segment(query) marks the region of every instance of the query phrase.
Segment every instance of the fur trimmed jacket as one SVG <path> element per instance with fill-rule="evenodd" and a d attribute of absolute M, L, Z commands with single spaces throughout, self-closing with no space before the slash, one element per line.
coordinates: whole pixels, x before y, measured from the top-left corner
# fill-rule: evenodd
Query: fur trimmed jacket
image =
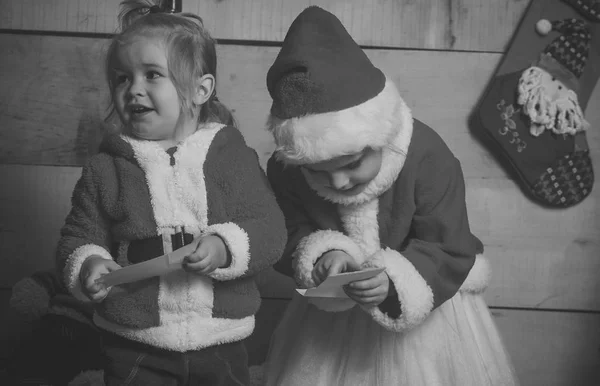
<path fill-rule="evenodd" d="M 400 107 L 398 124 L 402 127 L 392 144 L 383 148 L 381 170 L 361 194 L 350 197 L 311 188 L 310 180 L 300 167 L 292 164 L 284 165 L 276 153 L 269 160 L 267 174 L 286 219 L 288 241 L 283 258 L 274 266 L 279 272 L 295 278 L 299 286 L 309 288 L 315 286 L 310 275 L 315 263 L 325 252 L 335 249 L 347 252 L 364 267 L 384 266 L 396 293 L 377 306 L 367 310 L 377 322 L 389 330 L 404 331 L 420 324 L 431 311 L 452 297 L 459 291 L 482 292 L 488 284 L 489 266 L 484 257 L 482 243 L 470 232 L 465 201 L 465 184 L 460 164 L 437 133 L 421 122 L 413 119 L 409 109 L 402 103 Z M 342 311 L 357 304 L 348 299 L 310 299 L 318 307 L 328 311 Z"/>
<path fill-rule="evenodd" d="M 99 153 L 86 164 L 73 192 L 71 211 L 62 230 L 57 252 L 58 268 L 69 291 L 80 299 L 90 301 L 82 294 L 79 275 L 82 264 L 89 255 L 98 255 L 124 266 L 151 259 L 179 248 L 201 235 L 215 234 L 223 239 L 232 257 L 230 266 L 218 269 L 206 276 L 179 270 L 162 276 L 113 287 L 106 298 L 95 307 L 94 323 L 99 327 L 129 339 L 166 349 L 182 352 L 244 339 L 253 332 L 254 316 L 260 306 L 260 297 L 253 276 L 274 264 L 281 256 L 286 240 L 284 219 L 259 163 L 255 151 L 248 147 L 238 129 L 210 122 L 190 136 L 173 151 L 167 152 L 151 141 L 142 141 L 114 134 L 103 141 Z"/>

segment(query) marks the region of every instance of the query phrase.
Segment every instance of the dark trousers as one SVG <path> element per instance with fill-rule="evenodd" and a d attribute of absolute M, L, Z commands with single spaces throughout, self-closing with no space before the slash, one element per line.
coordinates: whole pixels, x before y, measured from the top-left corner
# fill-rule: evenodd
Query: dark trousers
<path fill-rule="evenodd" d="M 20 337 L 18 349 L 7 359 L 5 376 L 9 379 L 4 380 L 0 373 L 0 385 L 18 386 L 23 385 L 40 385 L 65 386 L 76 376 L 83 371 L 101 369 L 103 363 L 100 333 L 95 327 L 66 316 L 54 314 L 47 314 L 33 322 L 30 333 Z"/>
<path fill-rule="evenodd" d="M 249 386 L 248 355 L 243 341 L 219 345 L 196 351 L 184 352 L 176 352 L 149 346 L 142 343 L 134 342 L 106 332 L 103 337 L 104 351 L 106 362 L 104 377 L 106 386 L 136 385 L 143 386 L 199 385 L 216 386 Z"/>

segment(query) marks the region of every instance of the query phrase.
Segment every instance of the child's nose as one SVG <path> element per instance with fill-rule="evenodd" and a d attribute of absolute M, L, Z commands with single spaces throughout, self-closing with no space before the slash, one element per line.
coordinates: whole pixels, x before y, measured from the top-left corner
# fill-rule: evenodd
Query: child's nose
<path fill-rule="evenodd" d="M 332 173 L 330 176 L 330 183 L 331 187 L 338 190 L 343 189 L 349 184 L 349 180 L 348 176 L 344 173 L 339 172 L 337 173 Z"/>
<path fill-rule="evenodd" d="M 139 80 L 133 79 L 130 86 L 129 90 L 129 94 L 132 96 L 136 96 L 143 95 L 144 93 L 144 87 L 143 82 Z"/>

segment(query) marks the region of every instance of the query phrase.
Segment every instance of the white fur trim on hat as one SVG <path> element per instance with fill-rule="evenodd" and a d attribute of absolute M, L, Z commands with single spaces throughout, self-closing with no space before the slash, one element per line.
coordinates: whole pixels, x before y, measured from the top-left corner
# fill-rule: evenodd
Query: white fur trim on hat
<path fill-rule="evenodd" d="M 341 250 L 354 257 L 362 255 L 362 251 L 355 242 L 347 236 L 340 232 L 331 230 L 319 230 L 301 239 L 293 255 L 293 266 L 295 274 L 295 278 L 298 285 L 304 288 L 310 288 L 315 287 L 315 283 L 312 278 L 312 271 L 317 260 L 325 253 L 332 250 Z"/>
<path fill-rule="evenodd" d="M 394 319 L 385 314 L 377 307 L 366 308 L 376 322 L 385 328 L 392 331 L 400 332 L 408 330 L 422 323 L 432 310 L 434 305 L 434 298 L 432 290 L 424 279 L 410 261 L 397 251 L 389 248 L 386 248 L 379 251 L 366 265 L 371 266 L 377 266 L 381 264 L 386 267 L 386 272 L 395 287 L 400 305 L 401 313 L 397 319 Z"/>
<path fill-rule="evenodd" d="M 478 294 L 484 292 L 487 287 L 488 287 L 491 276 L 491 267 L 487 258 L 481 254 L 476 256 L 475 262 L 468 275 L 459 290 L 462 292 L 469 292 Z"/>
<path fill-rule="evenodd" d="M 387 145 L 381 149 L 382 153 L 382 158 L 381 167 L 378 173 L 359 194 L 348 196 L 323 186 L 314 180 L 312 174 L 306 172 L 303 167 L 302 172 L 309 186 L 320 196 L 332 202 L 343 205 L 361 205 L 380 196 L 384 192 L 388 190 L 396 180 L 404 165 L 412 137 L 413 129 L 413 119 L 409 108 L 405 104 L 397 113 L 397 124 L 399 128 L 396 137 L 391 139 Z"/>
<path fill-rule="evenodd" d="M 398 124 L 399 112 L 405 109 L 405 105 L 394 83 L 386 79 L 385 87 L 377 96 L 359 105 L 343 110 L 286 119 L 280 119 L 270 114 L 267 125 L 269 131 L 273 134 L 276 145 L 277 157 L 288 164 L 299 164 L 316 163 L 344 155 L 358 153 L 367 147 L 376 148 L 381 148 L 388 144 L 396 135 L 402 126 Z"/>

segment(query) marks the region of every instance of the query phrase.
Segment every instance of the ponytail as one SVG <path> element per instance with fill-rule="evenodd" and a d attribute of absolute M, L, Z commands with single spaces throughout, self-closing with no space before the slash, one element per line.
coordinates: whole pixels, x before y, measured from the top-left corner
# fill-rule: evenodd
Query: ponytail
<path fill-rule="evenodd" d="M 215 122 L 220 123 L 237 128 L 237 123 L 232 113 L 224 104 L 220 102 L 218 98 L 214 95 L 204 104 L 205 108 L 204 121 L 209 122 Z"/>

